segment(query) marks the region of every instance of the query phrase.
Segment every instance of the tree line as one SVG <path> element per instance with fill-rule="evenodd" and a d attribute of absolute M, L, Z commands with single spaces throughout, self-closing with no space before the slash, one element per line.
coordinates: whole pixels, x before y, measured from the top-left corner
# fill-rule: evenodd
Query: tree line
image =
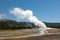
<path fill-rule="evenodd" d="M 29 29 L 34 28 L 38 28 L 40 27 L 33 24 L 34 23 L 26 22 L 19 22 L 12 20 L 0 20 L 0 30 L 9 30 L 22 29 Z M 60 28 L 60 23 L 51 23 L 43 22 L 45 23 L 47 27 L 56 28 Z"/>

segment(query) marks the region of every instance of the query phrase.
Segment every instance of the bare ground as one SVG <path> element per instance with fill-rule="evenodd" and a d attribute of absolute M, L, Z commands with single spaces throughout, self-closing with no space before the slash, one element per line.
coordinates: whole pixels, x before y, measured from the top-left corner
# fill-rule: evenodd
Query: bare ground
<path fill-rule="evenodd" d="M 60 29 L 49 29 L 49 30 L 47 30 L 49 34 L 46 35 L 41 35 L 41 36 L 30 36 L 30 37 L 21 37 L 21 38 L 9 38 L 9 37 L 18 36 L 18 35 L 21 36 L 21 35 L 26 35 L 29 34 L 30 35 L 30 34 L 33 34 L 39 32 L 36 29 L 32 29 L 32 30 L 31 29 L 19 30 L 19 31 L 17 30 L 12 31 L 12 30 L 7 31 L 6 30 L 3 32 L 3 31 L 0 31 L 0 40 L 60 40 Z M 8 37 L 7 39 L 4 39 L 5 37 Z M 21 32 L 23 32 L 22 34 Z M 2 34 L 3 33 L 3 34 Z M 4 33 L 5 33 L 5 34 Z M 9 33 L 9 34 L 8 33 Z M 2 34 L 2 35 L 1 34 Z M 3 34 L 4 34 L 4 35 Z M 3 35 L 3 36 L 2 35 Z"/>

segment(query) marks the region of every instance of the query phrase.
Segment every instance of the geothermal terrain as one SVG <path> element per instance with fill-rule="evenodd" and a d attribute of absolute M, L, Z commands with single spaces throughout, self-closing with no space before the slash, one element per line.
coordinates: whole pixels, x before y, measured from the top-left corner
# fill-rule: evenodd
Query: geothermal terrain
<path fill-rule="evenodd" d="M 38 28 L 40 27 L 34 25 L 34 24 L 27 22 L 18 22 L 10 20 L 0 20 L 0 40 L 60 40 L 60 29 L 57 28 L 60 28 L 60 23 L 56 24 L 58 23 L 46 23 L 47 27 L 55 27 L 53 28 L 48 28 L 47 32 L 48 30 L 48 34 L 40 35 Z M 36 27 L 37 27 L 37 28 L 36 29 Z"/>
<path fill-rule="evenodd" d="M 48 31 L 48 34 L 42 35 L 40 35 L 38 29 L 29 29 L 17 30 L 1 30 L 0 33 L 0 40 L 60 40 L 60 29 L 52 28 L 50 28 L 46 31 Z"/>

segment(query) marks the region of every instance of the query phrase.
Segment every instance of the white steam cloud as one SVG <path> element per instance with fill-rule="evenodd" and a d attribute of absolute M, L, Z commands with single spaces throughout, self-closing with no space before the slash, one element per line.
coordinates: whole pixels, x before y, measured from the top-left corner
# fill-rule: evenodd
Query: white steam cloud
<path fill-rule="evenodd" d="M 11 13 L 17 17 L 21 19 L 25 19 L 32 23 L 33 23 L 41 28 L 39 28 L 41 34 L 44 34 L 48 32 L 46 32 L 47 28 L 46 26 L 42 21 L 38 20 L 36 16 L 33 16 L 33 12 L 30 10 L 24 10 L 20 8 L 13 8 L 13 9 L 9 11 Z"/>
<path fill-rule="evenodd" d="M 6 17 L 6 15 L 4 14 L 0 14 L 0 19 L 5 19 Z"/>

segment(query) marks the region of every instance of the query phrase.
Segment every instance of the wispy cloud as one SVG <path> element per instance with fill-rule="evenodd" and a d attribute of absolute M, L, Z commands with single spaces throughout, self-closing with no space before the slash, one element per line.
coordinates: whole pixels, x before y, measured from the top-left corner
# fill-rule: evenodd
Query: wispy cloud
<path fill-rule="evenodd" d="M 6 19 L 8 17 L 4 14 L 0 14 L 0 19 Z"/>

